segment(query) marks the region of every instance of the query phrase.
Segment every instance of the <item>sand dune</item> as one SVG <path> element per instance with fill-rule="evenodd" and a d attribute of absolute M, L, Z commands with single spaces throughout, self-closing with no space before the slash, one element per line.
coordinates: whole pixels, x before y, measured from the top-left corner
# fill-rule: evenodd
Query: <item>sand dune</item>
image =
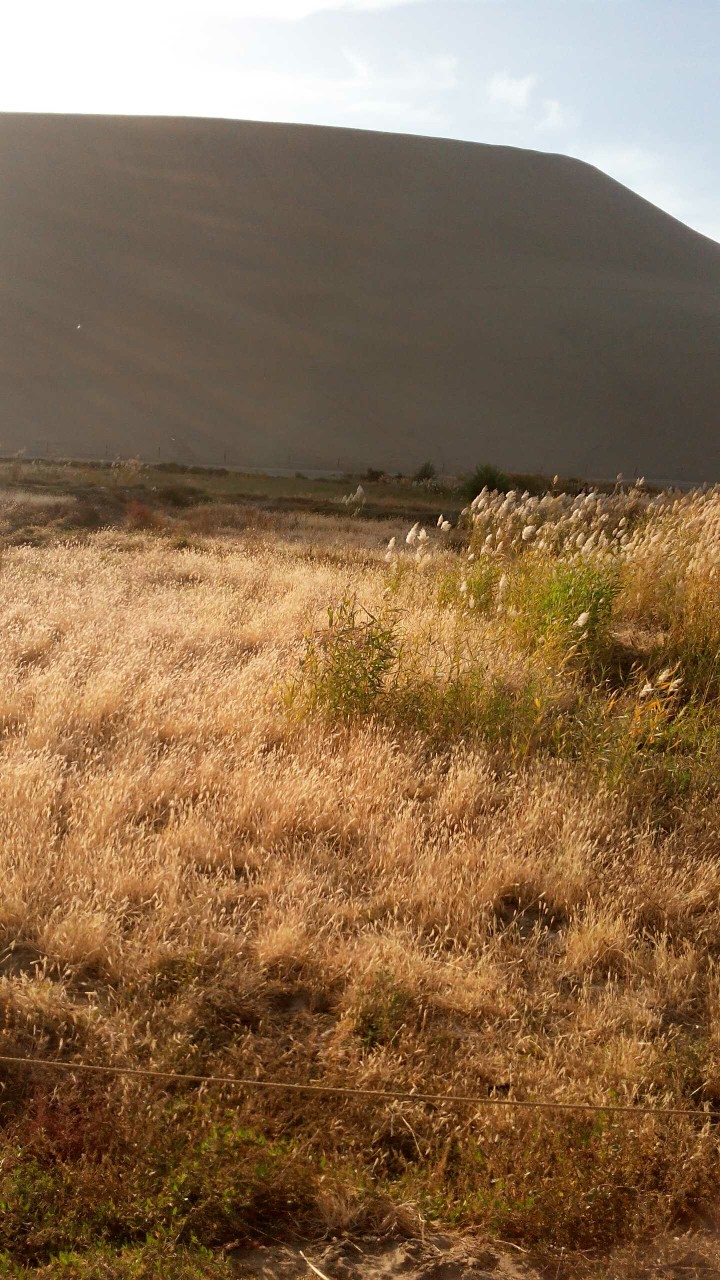
<path fill-rule="evenodd" d="M 508 468 L 600 477 L 643 472 L 650 478 L 692 481 L 720 479 L 720 249 L 590 166 L 561 156 L 426 138 L 277 124 L 177 119 L 7 115 L 0 117 L 0 449 L 97 457 L 131 454 L 251 467 L 411 469 L 427 458 L 449 471 L 489 461 Z"/>

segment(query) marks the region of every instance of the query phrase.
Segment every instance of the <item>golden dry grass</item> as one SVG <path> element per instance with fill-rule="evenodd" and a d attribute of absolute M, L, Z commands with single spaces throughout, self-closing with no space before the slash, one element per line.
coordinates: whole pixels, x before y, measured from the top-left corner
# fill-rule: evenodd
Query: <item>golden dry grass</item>
<path fill-rule="evenodd" d="M 703 1218 L 715 1211 L 720 1093 L 720 860 L 717 841 L 718 495 L 650 499 L 637 491 L 596 502 L 491 498 L 475 507 L 468 561 L 432 532 L 425 557 L 391 525 L 403 555 L 387 564 L 377 525 L 317 518 L 286 528 L 198 534 L 181 550 L 165 535 L 103 531 L 54 546 L 5 548 L 0 565 L 0 725 L 3 731 L 0 793 L 2 1052 L 363 1087 L 698 1108 L 698 1120 L 597 1116 L 204 1090 L 66 1079 L 4 1066 L 0 1242 L 6 1267 L 44 1263 L 63 1249 L 126 1248 L 146 1235 L 214 1249 L 250 1238 L 443 1223 L 546 1251 L 600 1253 Z M 346 702 L 347 653 L 365 655 L 369 617 L 392 626 L 395 646 L 378 688 Z M 356 611 L 338 640 L 337 606 L 345 600 Z M 577 546 L 576 527 L 594 534 L 590 552 Z"/>

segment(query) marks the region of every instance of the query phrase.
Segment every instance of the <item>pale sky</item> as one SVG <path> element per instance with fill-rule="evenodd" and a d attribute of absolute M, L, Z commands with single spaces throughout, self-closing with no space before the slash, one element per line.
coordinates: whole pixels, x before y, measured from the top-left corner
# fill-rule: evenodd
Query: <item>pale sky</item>
<path fill-rule="evenodd" d="M 561 152 L 587 160 L 703 233 L 720 241 L 720 0 L 120 0 L 5 0 L 0 21 L 0 110 L 213 116 L 290 121 L 433 135 Z"/>

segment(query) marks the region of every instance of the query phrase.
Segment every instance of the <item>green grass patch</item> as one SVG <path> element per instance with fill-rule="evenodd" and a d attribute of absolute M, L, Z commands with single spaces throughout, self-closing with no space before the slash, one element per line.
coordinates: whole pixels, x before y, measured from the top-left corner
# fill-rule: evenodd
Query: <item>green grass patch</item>
<path fill-rule="evenodd" d="M 531 648 L 542 644 L 555 655 L 575 656 L 597 674 L 608 659 L 611 646 L 611 624 L 614 601 L 620 588 L 617 567 L 610 561 L 569 561 L 526 558 L 520 562 L 510 580 L 507 599 L 514 630 Z"/>

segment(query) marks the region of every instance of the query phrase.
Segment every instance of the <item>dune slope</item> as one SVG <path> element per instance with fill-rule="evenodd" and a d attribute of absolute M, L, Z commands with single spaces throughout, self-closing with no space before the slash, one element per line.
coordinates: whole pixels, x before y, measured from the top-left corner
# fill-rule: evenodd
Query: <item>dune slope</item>
<path fill-rule="evenodd" d="M 655 479 L 694 481 L 720 479 L 720 246 L 693 232 L 588 165 L 560 156 L 436 139 L 279 124 L 183 119 L 5 115 L 0 118 L 0 449 L 97 457 L 127 455 L 249 467 L 411 469 L 427 458 L 449 471 L 489 461 L 510 469 L 598 477 L 641 472 Z"/>

